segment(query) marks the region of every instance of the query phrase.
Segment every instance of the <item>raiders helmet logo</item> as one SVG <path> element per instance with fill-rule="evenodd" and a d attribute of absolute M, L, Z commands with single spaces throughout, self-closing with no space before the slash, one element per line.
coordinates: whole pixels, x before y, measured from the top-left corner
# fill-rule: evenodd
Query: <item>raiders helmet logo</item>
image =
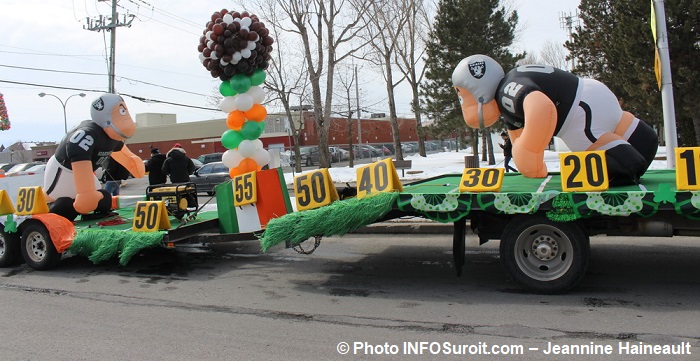
<path fill-rule="evenodd" d="M 92 103 L 92 107 L 96 110 L 98 111 L 102 111 L 104 108 L 104 102 L 102 98 L 100 97 Z"/>
<path fill-rule="evenodd" d="M 470 73 L 474 78 L 479 79 L 483 77 L 485 73 L 485 61 L 477 61 L 479 62 L 475 62 L 468 64 Z"/>

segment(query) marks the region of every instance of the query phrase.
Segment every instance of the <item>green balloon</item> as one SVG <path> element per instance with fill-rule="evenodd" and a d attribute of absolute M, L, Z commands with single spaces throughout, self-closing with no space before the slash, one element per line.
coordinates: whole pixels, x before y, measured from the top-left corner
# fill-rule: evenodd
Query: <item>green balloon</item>
<path fill-rule="evenodd" d="M 263 131 L 263 126 L 261 126 L 259 122 L 251 121 L 246 121 L 241 129 L 241 132 L 244 138 L 248 140 L 254 140 L 260 137 Z"/>
<path fill-rule="evenodd" d="M 236 93 L 240 94 L 244 93 L 248 91 L 252 85 L 251 82 L 251 78 L 241 73 L 235 75 L 230 79 L 230 83 L 232 88 Z"/>
<path fill-rule="evenodd" d="M 237 94 L 237 92 L 233 90 L 233 89 L 229 81 L 224 81 L 220 84 L 219 89 L 221 95 L 226 96 L 233 96 Z"/>
<path fill-rule="evenodd" d="M 263 84 L 265 80 L 266 76 L 265 72 L 261 69 L 256 69 L 258 70 L 255 70 L 251 77 L 251 81 L 252 85 L 257 86 Z"/>
<path fill-rule="evenodd" d="M 243 134 L 239 131 L 231 130 L 229 129 L 224 132 L 221 137 L 221 141 L 223 146 L 228 149 L 234 149 L 238 147 L 244 138 Z"/>

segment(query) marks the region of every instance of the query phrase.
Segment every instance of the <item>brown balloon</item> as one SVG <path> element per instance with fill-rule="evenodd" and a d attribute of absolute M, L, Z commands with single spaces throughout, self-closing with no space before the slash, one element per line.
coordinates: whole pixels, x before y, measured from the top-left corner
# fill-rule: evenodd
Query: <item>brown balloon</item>
<path fill-rule="evenodd" d="M 269 31 L 268 29 L 263 27 L 258 32 L 258 34 L 262 37 L 268 36 L 269 35 Z"/>
<path fill-rule="evenodd" d="M 262 41 L 262 45 L 267 46 L 269 46 L 273 44 L 274 43 L 274 39 L 273 38 L 269 36 L 265 36 Z"/>
<path fill-rule="evenodd" d="M 198 52 L 200 53 L 204 52 L 203 51 L 206 47 L 205 45 L 200 43 L 198 46 Z"/>
<path fill-rule="evenodd" d="M 235 18 L 239 18 L 239 19 L 241 18 L 241 14 L 238 12 L 235 12 L 231 13 L 232 16 L 235 20 Z"/>
<path fill-rule="evenodd" d="M 216 23 L 212 28 L 212 31 L 216 34 L 218 35 L 223 34 L 224 30 L 224 26 L 220 23 Z"/>
<path fill-rule="evenodd" d="M 214 12 L 211 17 L 211 20 L 214 21 L 217 19 L 221 18 L 221 13 L 217 12 Z"/>

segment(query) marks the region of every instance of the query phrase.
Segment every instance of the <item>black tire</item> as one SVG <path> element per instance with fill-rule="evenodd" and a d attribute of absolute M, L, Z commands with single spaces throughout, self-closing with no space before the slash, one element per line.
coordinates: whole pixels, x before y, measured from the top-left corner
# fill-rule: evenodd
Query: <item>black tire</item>
<path fill-rule="evenodd" d="M 20 251 L 20 237 L 18 233 L 7 233 L 0 229 L 0 268 L 9 267 L 16 265 L 21 263 L 22 259 Z"/>
<path fill-rule="evenodd" d="M 525 288 L 536 293 L 553 294 L 565 292 L 573 287 L 584 277 L 589 259 L 589 238 L 575 222 L 554 222 L 543 216 L 524 215 L 515 218 L 510 221 L 504 230 L 500 246 L 500 256 L 507 271 L 513 278 Z"/>
<path fill-rule="evenodd" d="M 212 196 L 216 193 L 213 191 L 208 191 L 205 193 L 209 196 Z"/>
<path fill-rule="evenodd" d="M 34 269 L 39 270 L 47 270 L 56 266 L 61 258 L 61 254 L 57 252 L 55 247 L 46 228 L 42 223 L 37 222 L 33 222 L 25 226 L 22 235 L 20 245 L 22 256 L 27 264 Z"/>
<path fill-rule="evenodd" d="M 313 162 L 311 158 L 309 156 L 306 160 L 306 166 L 310 166 L 313 165 Z"/>

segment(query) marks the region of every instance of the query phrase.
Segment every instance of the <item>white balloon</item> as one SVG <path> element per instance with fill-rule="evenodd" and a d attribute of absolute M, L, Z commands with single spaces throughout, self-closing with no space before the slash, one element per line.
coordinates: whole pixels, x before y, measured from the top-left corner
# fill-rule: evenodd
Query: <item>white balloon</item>
<path fill-rule="evenodd" d="M 207 48 L 210 48 L 211 50 L 211 46 L 214 42 L 212 40 L 208 40 L 207 43 Z"/>
<path fill-rule="evenodd" d="M 257 163 L 259 166 L 263 166 L 269 163 L 270 161 L 270 155 L 268 151 L 264 149 L 256 149 L 252 157 Z"/>
<path fill-rule="evenodd" d="M 240 52 L 237 51 L 232 54 L 232 62 L 236 63 L 241 60 L 242 57 Z"/>
<path fill-rule="evenodd" d="M 207 31 L 206 35 L 205 33 L 205 37 L 207 40 L 208 38 L 210 42 L 211 41 L 214 39 L 210 36 L 215 33 L 212 31 Z"/>
<path fill-rule="evenodd" d="M 236 95 L 235 97 L 234 104 L 237 109 L 240 110 L 244 112 L 250 110 L 254 104 L 254 101 L 252 97 L 246 92 L 246 93 Z"/>
<path fill-rule="evenodd" d="M 225 96 L 221 101 L 219 107 L 221 110 L 227 114 L 235 110 L 238 110 L 235 105 L 235 96 Z"/>
<path fill-rule="evenodd" d="M 223 60 L 223 57 L 222 60 L 220 62 L 221 65 L 224 66 L 228 65 L 229 63 Z"/>
<path fill-rule="evenodd" d="M 244 158 L 240 153 L 239 150 L 234 149 L 230 149 L 225 152 L 222 156 L 222 161 L 229 169 L 237 167 Z"/>
<path fill-rule="evenodd" d="M 263 88 L 262 88 L 258 86 L 251 86 L 249 90 L 245 93 L 248 94 L 252 97 L 255 104 L 260 104 L 265 100 L 266 94 Z"/>
<path fill-rule="evenodd" d="M 217 60 L 218 60 L 218 58 L 216 54 L 216 52 L 212 51 L 210 57 L 212 58 L 210 59 Z"/>
<path fill-rule="evenodd" d="M 233 16 L 227 13 L 227 14 L 224 15 L 223 18 L 222 17 L 224 23 L 229 24 L 233 22 Z"/>
<path fill-rule="evenodd" d="M 254 141 L 248 140 L 247 139 L 242 141 L 239 145 L 238 150 L 241 156 L 245 158 L 250 158 L 255 154 L 256 148 L 256 144 Z"/>
<path fill-rule="evenodd" d="M 202 62 L 207 58 L 202 54 L 204 53 L 199 53 L 199 57 L 201 63 Z"/>
<path fill-rule="evenodd" d="M 251 55 L 251 50 L 250 50 L 246 48 L 240 51 L 241 56 L 246 59 L 250 57 Z"/>
<path fill-rule="evenodd" d="M 242 27 L 249 27 L 252 23 L 252 19 L 249 17 L 245 17 L 240 20 L 240 22 Z"/>
<path fill-rule="evenodd" d="M 247 49 L 251 51 L 256 49 L 257 44 L 253 41 L 248 41 L 247 45 Z"/>

